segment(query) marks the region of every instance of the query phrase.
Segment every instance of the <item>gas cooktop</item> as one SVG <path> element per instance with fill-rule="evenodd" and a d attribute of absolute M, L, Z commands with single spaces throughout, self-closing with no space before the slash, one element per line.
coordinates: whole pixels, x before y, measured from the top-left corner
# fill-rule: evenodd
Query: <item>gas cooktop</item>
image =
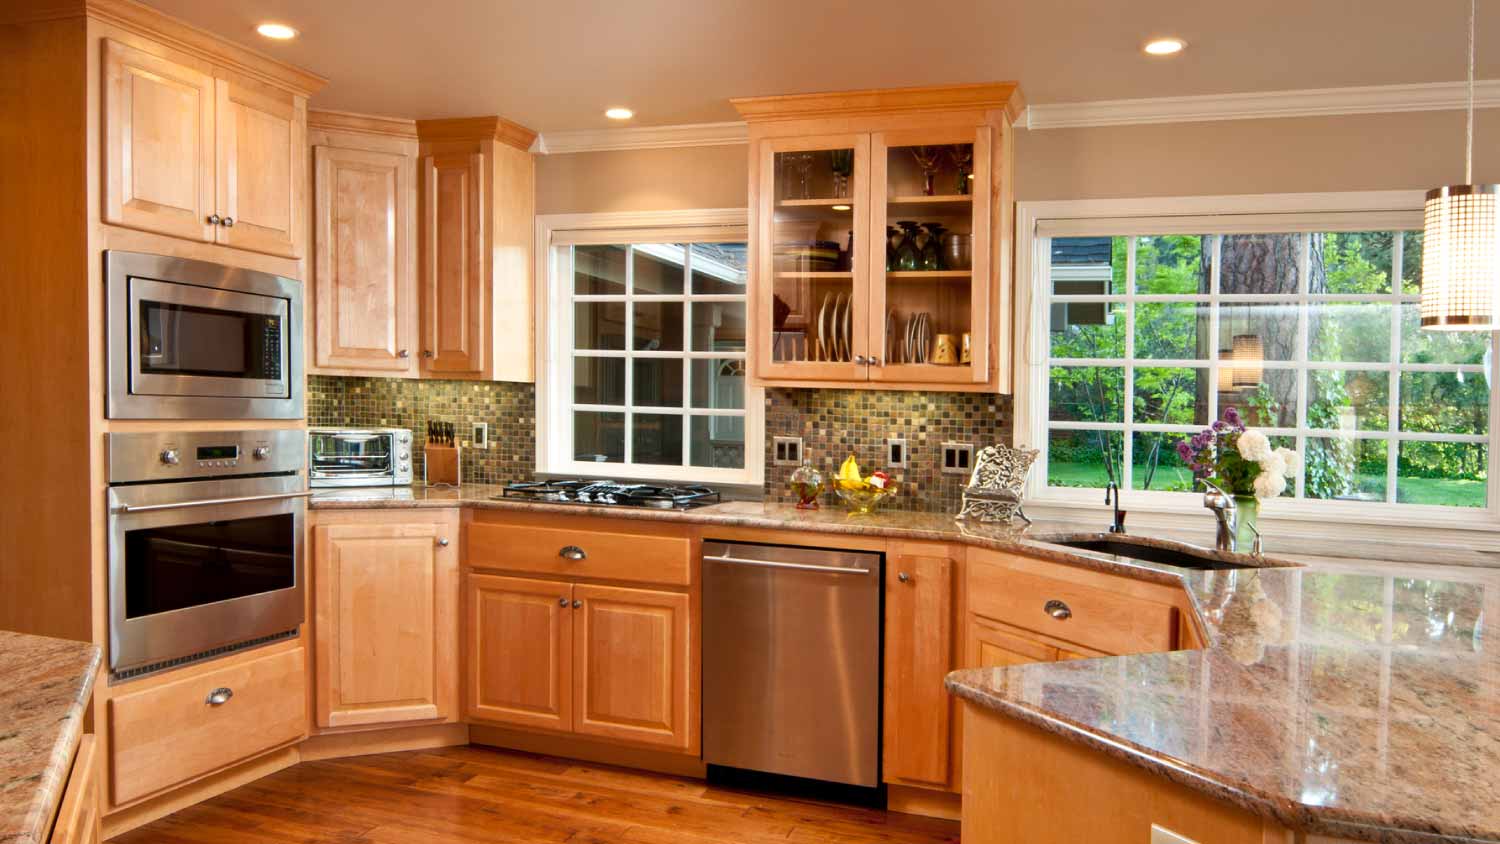
<path fill-rule="evenodd" d="M 538 501 L 542 502 L 684 510 L 716 503 L 720 500 L 719 493 L 711 488 L 697 485 L 671 486 L 626 483 L 604 480 L 589 480 L 579 479 L 512 483 L 505 486 L 501 495 L 495 498 Z"/>

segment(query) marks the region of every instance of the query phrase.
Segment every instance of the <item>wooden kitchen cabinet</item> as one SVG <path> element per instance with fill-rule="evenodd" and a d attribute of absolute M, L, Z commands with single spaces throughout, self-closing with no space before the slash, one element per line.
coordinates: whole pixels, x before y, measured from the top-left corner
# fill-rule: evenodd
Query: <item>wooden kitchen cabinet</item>
<path fill-rule="evenodd" d="M 314 177 L 312 261 L 311 373 L 411 377 L 417 375 L 418 321 L 416 243 L 416 179 L 417 143 L 415 122 L 326 112 L 308 113 Z"/>
<path fill-rule="evenodd" d="M 682 593 L 578 584 L 574 586 L 573 644 L 574 732 L 688 751 L 691 742 L 690 713 L 697 707 L 698 693 L 690 681 L 696 674 L 690 667 L 691 654 L 689 632 L 690 598 Z"/>
<path fill-rule="evenodd" d="M 531 382 L 535 371 L 535 307 L 532 252 L 534 233 L 534 164 L 529 150 L 536 133 L 501 118 L 492 117 L 416 121 L 420 153 L 419 320 L 421 373 L 442 378 Z"/>
<path fill-rule="evenodd" d="M 140 39 L 128 43 L 106 37 L 102 54 L 103 148 L 103 221 L 110 224 L 288 258 L 300 258 L 304 252 L 306 96 L 257 81 L 204 59 Z"/>
<path fill-rule="evenodd" d="M 320 515 L 314 527 L 313 589 L 314 593 L 315 707 L 317 727 L 329 728 L 456 720 L 458 689 L 459 516 L 456 510 L 426 511 L 395 517 L 386 511 Z"/>
<path fill-rule="evenodd" d="M 1012 124 L 1024 106 L 1020 91 L 1011 82 L 976 85 L 749 98 L 732 101 L 750 126 L 751 288 L 754 380 L 764 385 L 1011 391 Z M 917 249 L 909 262 L 896 247 L 904 235 Z M 930 238 L 932 254 L 922 255 Z"/>
<path fill-rule="evenodd" d="M 952 715 L 954 706 L 944 686 L 944 678 L 955 666 L 956 563 L 939 547 L 904 554 L 894 548 L 887 562 L 885 590 L 885 716 L 883 772 L 887 782 L 946 789 L 952 782 Z"/>
<path fill-rule="evenodd" d="M 466 577 L 466 617 L 465 632 L 467 668 L 466 718 L 488 722 L 557 731 L 570 731 L 572 726 L 573 594 L 571 583 L 470 573 Z"/>
<path fill-rule="evenodd" d="M 52 844 L 97 844 L 103 840 L 101 826 L 102 808 L 99 750 L 95 735 L 87 734 L 81 739 L 48 842 Z"/>

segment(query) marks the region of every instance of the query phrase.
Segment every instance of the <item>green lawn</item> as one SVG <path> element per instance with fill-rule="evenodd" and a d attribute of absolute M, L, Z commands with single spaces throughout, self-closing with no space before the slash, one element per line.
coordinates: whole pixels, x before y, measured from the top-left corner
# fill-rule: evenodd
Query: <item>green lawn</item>
<path fill-rule="evenodd" d="M 1405 503 L 1482 508 L 1486 502 L 1486 482 L 1477 480 L 1399 477 L 1398 488 L 1401 502 Z M 1049 485 L 1071 487 L 1104 487 L 1106 478 L 1101 464 L 1056 463 L 1048 462 Z M 1174 474 L 1169 470 L 1159 469 L 1154 487 L 1158 489 L 1186 489 L 1188 479 L 1185 474 L 1178 485 L 1163 484 Z M 1360 475 L 1360 488 L 1382 489 L 1385 481 L 1384 476 Z M 1135 467 L 1138 476 L 1143 467 Z"/>

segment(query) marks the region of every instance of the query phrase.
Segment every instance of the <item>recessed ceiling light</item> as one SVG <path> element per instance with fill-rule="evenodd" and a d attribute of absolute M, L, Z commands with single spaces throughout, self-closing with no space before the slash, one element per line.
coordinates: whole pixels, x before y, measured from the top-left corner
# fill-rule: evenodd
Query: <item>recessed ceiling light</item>
<path fill-rule="evenodd" d="M 264 23 L 257 26 L 257 32 L 261 35 L 268 38 L 279 40 L 287 40 L 296 37 L 298 33 L 297 30 L 287 25 L 278 23 Z"/>
<path fill-rule="evenodd" d="M 837 211 L 848 211 L 852 210 L 852 206 L 845 204 L 837 204 L 832 206 L 832 210 Z"/>
<path fill-rule="evenodd" d="M 1186 47 L 1186 42 L 1178 38 L 1162 38 L 1150 41 L 1145 44 L 1143 49 L 1147 54 L 1155 56 L 1163 56 L 1172 55 L 1180 52 Z"/>
<path fill-rule="evenodd" d="M 631 119 L 634 115 L 633 111 L 627 108 L 621 107 L 611 107 L 606 110 L 605 115 L 607 118 L 615 120 L 626 120 Z"/>

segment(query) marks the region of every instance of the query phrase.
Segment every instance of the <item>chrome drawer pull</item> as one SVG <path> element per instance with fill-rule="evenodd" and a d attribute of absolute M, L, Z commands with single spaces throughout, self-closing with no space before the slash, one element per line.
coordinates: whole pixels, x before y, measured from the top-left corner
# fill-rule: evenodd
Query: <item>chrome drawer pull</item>
<path fill-rule="evenodd" d="M 220 706 L 228 702 L 233 697 L 233 692 L 231 688 L 225 687 L 220 687 L 212 691 L 205 700 L 206 704 L 212 706 Z"/>
<path fill-rule="evenodd" d="M 570 545 L 562 548 L 559 552 L 559 556 L 572 561 L 580 561 L 586 559 L 586 553 L 581 547 Z"/>
<path fill-rule="evenodd" d="M 1046 602 L 1044 606 L 1044 611 L 1053 618 L 1060 621 L 1064 621 L 1068 619 L 1072 616 L 1072 612 L 1069 606 L 1062 601 L 1053 599 Z"/>

